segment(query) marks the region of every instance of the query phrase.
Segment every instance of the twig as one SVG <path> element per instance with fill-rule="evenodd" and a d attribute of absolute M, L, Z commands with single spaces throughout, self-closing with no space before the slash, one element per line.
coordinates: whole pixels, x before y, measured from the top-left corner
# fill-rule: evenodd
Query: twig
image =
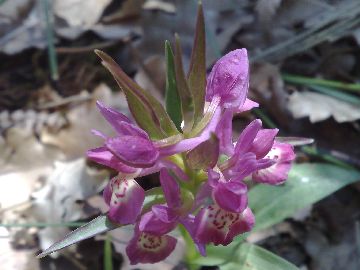
<path fill-rule="evenodd" d="M 79 95 L 75 95 L 63 98 L 59 100 L 54 101 L 40 105 L 37 108 L 37 109 L 42 110 L 46 109 L 50 109 L 66 105 L 70 103 L 83 102 L 87 101 L 92 100 L 92 95 L 88 94 L 77 94 Z"/>
<path fill-rule="evenodd" d="M 56 52 L 60 54 L 69 54 L 86 53 L 90 51 L 94 51 L 96 49 L 103 49 L 111 47 L 115 45 L 120 42 L 122 42 L 125 40 L 118 41 L 120 40 L 115 40 L 117 41 L 107 41 L 89 45 L 90 46 L 74 47 L 58 47 L 56 48 Z"/>

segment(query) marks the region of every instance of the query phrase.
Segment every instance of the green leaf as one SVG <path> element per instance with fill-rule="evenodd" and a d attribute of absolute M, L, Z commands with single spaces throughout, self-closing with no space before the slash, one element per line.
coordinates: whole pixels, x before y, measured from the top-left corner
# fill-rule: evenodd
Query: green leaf
<path fill-rule="evenodd" d="M 181 101 L 182 113 L 184 121 L 184 134 L 190 131 L 193 125 L 194 117 L 193 98 L 191 93 L 189 87 L 185 74 L 182 61 L 182 53 L 179 36 L 175 33 L 175 72 L 177 85 L 177 89 L 180 96 Z"/>
<path fill-rule="evenodd" d="M 111 239 L 111 235 L 109 234 L 108 233 L 105 241 L 104 244 L 104 270 L 113 270 L 112 252 Z"/>
<path fill-rule="evenodd" d="M 318 201 L 347 185 L 360 180 L 360 172 L 355 170 L 347 169 L 332 165 L 320 163 L 316 164 L 304 164 L 294 165 L 285 184 L 280 186 L 272 186 L 260 184 L 256 186 L 249 191 L 249 205 L 256 217 L 256 225 L 254 230 L 258 230 L 266 228 L 280 222 L 286 218 L 290 217 L 297 211 Z"/>
<path fill-rule="evenodd" d="M 179 131 L 181 131 L 182 116 L 181 107 L 181 102 L 177 88 L 174 60 L 174 55 L 170 44 L 167 40 L 165 43 L 166 73 L 166 92 L 165 96 L 166 110 L 172 120 Z"/>
<path fill-rule="evenodd" d="M 143 89 L 130 78 L 126 74 L 117 64 L 112 58 L 102 51 L 96 50 L 94 51 L 102 60 L 102 64 L 108 69 L 115 79 L 120 87 L 124 92 L 126 96 L 130 110 L 135 120 L 141 128 L 147 131 L 151 138 L 156 139 L 160 139 L 177 134 L 179 134 L 174 124 L 159 101 Z"/>
<path fill-rule="evenodd" d="M 296 266 L 276 255 L 254 244 L 244 243 L 237 249 L 235 255 L 229 262 L 225 264 L 220 266 L 220 270 L 299 270 Z"/>
<path fill-rule="evenodd" d="M 113 224 L 106 216 L 99 216 L 88 223 L 77 229 L 68 234 L 65 238 L 55 243 L 47 249 L 38 255 L 37 258 L 41 258 L 46 256 L 54 252 L 64 248 L 81 241 L 92 237 L 98 234 L 106 232 L 114 229 L 120 226 Z"/>
<path fill-rule="evenodd" d="M 193 97 L 194 105 L 194 117 L 195 123 L 202 118 L 205 101 L 206 74 L 206 62 L 205 27 L 203 11 L 201 2 L 199 3 L 196 26 L 194 41 L 192 52 L 188 76 L 189 87 Z"/>

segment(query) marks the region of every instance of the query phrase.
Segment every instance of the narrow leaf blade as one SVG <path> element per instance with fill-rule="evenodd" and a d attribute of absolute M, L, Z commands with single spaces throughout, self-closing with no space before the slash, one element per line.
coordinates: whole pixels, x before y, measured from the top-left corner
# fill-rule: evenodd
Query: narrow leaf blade
<path fill-rule="evenodd" d="M 267 270 L 271 269 L 282 270 L 298 270 L 298 267 L 285 260 L 271 252 L 264 249 L 254 244 L 244 243 L 236 251 L 236 255 L 232 260 L 225 264 L 219 267 L 222 270 L 254 270 L 252 269 L 261 270 Z"/>
<path fill-rule="evenodd" d="M 181 131 L 182 116 L 181 107 L 181 102 L 177 87 L 175 71 L 174 56 L 170 43 L 166 40 L 165 45 L 166 71 L 166 87 L 165 96 L 166 110 L 172 120 L 179 131 Z"/>
<path fill-rule="evenodd" d="M 201 2 L 199 3 L 194 42 L 191 57 L 190 66 L 188 75 L 188 79 L 190 90 L 192 94 L 194 101 L 194 115 L 195 123 L 202 117 L 205 101 L 206 74 L 206 60 L 205 29 L 204 16 Z"/>
<path fill-rule="evenodd" d="M 360 180 L 360 172 L 355 170 L 351 170 L 328 164 L 315 163 L 313 164 L 304 164 L 294 165 L 285 184 L 281 186 L 258 185 L 251 189 L 249 193 L 249 205 L 256 217 L 256 224 L 254 230 L 258 230 L 266 228 L 280 222 L 286 218 L 291 217 L 297 211 L 318 201 L 345 186 Z"/>
<path fill-rule="evenodd" d="M 68 234 L 65 238 L 55 243 L 47 249 L 38 255 L 37 258 L 41 258 L 46 256 L 54 252 L 64 248 L 81 241 L 92 237 L 98 234 L 112 230 L 118 227 L 118 226 L 114 224 L 105 216 L 99 216 L 88 223 L 77 229 Z"/>

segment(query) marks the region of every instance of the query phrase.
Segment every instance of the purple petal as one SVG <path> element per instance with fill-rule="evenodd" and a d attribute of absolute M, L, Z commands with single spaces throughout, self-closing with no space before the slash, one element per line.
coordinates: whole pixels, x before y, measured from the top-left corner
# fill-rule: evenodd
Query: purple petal
<path fill-rule="evenodd" d="M 123 136 L 120 138 L 111 138 L 105 141 L 105 144 L 108 149 L 118 157 L 121 161 L 130 166 L 139 167 L 150 167 L 155 164 L 159 156 L 159 152 L 158 151 L 150 140 L 145 139 L 141 137 L 131 136 Z"/>
<path fill-rule="evenodd" d="M 193 240 L 199 252 L 202 256 L 206 256 L 206 249 L 205 245 L 201 243 L 195 238 L 196 228 L 195 217 L 192 215 L 187 215 L 187 216 L 180 218 L 179 222 L 182 224 L 189 233 Z"/>
<path fill-rule="evenodd" d="M 272 148 L 266 157 L 275 162 L 273 165 L 267 168 L 256 171 L 252 176 L 253 180 L 257 182 L 269 184 L 273 185 L 277 185 L 281 184 L 285 182 L 288 176 L 288 174 L 291 168 L 291 162 L 295 159 L 295 155 L 292 144 L 283 143 L 275 142 Z"/>
<path fill-rule="evenodd" d="M 233 165 L 227 169 L 223 170 L 223 173 L 226 179 L 235 179 L 239 181 L 243 179 L 251 174 L 256 171 L 262 169 L 269 167 L 275 163 L 270 159 L 262 159 L 258 160 L 256 159 L 256 155 L 250 152 L 243 155 L 237 159 L 235 164 L 231 164 Z"/>
<path fill-rule="evenodd" d="M 104 200 L 108 206 L 109 205 L 110 205 L 112 194 L 112 186 L 111 181 L 112 183 L 111 179 L 106 186 L 103 192 L 103 196 Z"/>
<path fill-rule="evenodd" d="M 129 174 L 134 173 L 138 170 L 137 169 L 133 167 L 126 165 L 122 162 L 112 153 L 105 147 L 100 147 L 98 148 L 92 149 L 87 151 L 87 156 L 89 159 L 94 161 L 100 164 L 107 166 L 116 170 L 120 172 Z"/>
<path fill-rule="evenodd" d="M 165 206 L 152 207 L 152 211 L 146 213 L 142 217 L 139 223 L 139 227 L 140 231 L 144 231 L 144 232 L 159 236 L 163 235 L 171 231 L 176 227 L 177 223 L 177 216 L 172 209 L 168 208 Z"/>
<path fill-rule="evenodd" d="M 247 186 L 243 183 L 239 181 L 232 181 L 224 182 L 220 181 L 218 185 L 213 191 L 213 197 L 217 204 L 224 210 L 236 213 L 241 213 L 247 206 L 248 201 L 247 196 Z"/>
<path fill-rule="evenodd" d="M 234 237 L 243 233 L 251 231 L 255 224 L 255 217 L 252 212 L 250 208 L 246 208 L 239 216 L 238 220 L 231 226 L 229 231 L 225 239 L 224 244 L 225 245 L 227 245 L 231 243 Z"/>
<path fill-rule="evenodd" d="M 121 179 L 118 177 L 116 177 L 111 180 L 111 186 L 112 194 L 110 202 L 110 209 L 108 215 L 111 220 L 122 225 L 135 223 L 137 218 L 140 213 L 145 197 L 145 192 L 135 180 L 131 179 Z"/>
<path fill-rule="evenodd" d="M 251 110 L 251 109 L 259 107 L 259 104 L 258 103 L 251 100 L 247 98 L 245 101 L 245 103 L 234 112 L 236 113 L 240 113 Z"/>
<path fill-rule="evenodd" d="M 275 136 L 277 135 L 278 131 L 278 129 L 261 129 L 257 134 L 249 151 L 255 153 L 258 160 L 259 159 L 265 157 L 267 154 L 271 149 L 274 143 Z"/>
<path fill-rule="evenodd" d="M 220 173 L 217 172 L 211 169 L 209 169 L 208 172 L 208 182 L 211 187 L 214 188 L 218 185 L 219 180 L 221 176 Z"/>
<path fill-rule="evenodd" d="M 117 132 L 121 133 L 121 129 L 118 125 L 122 122 L 132 123 L 131 122 L 128 117 L 127 117 L 123 114 L 113 109 L 114 108 L 107 107 L 104 105 L 99 101 L 96 102 L 98 108 L 103 116 L 112 126 Z"/>
<path fill-rule="evenodd" d="M 168 172 L 166 169 L 161 169 L 160 174 L 160 181 L 162 188 L 163 189 L 165 198 L 168 206 L 172 208 L 180 207 L 181 205 L 180 188 L 178 184 Z"/>
<path fill-rule="evenodd" d="M 163 260 L 169 256 L 175 248 L 177 240 L 173 237 L 167 235 L 157 236 L 149 234 L 150 233 L 141 232 L 137 229 L 133 237 L 126 248 L 126 252 L 129 259 L 132 265 L 139 263 L 155 263 Z"/>
<path fill-rule="evenodd" d="M 240 135 L 236 144 L 234 152 L 238 155 L 244 153 L 248 152 L 257 134 L 261 128 L 262 124 L 261 120 L 257 119 L 251 122 L 243 131 Z"/>
<path fill-rule="evenodd" d="M 118 126 L 118 133 L 123 136 L 135 136 L 140 137 L 145 139 L 150 140 L 148 135 L 145 131 L 138 127 L 133 124 L 125 122 L 120 122 Z"/>
<path fill-rule="evenodd" d="M 202 184 L 202 185 L 199 189 L 196 195 L 195 199 L 195 203 L 193 207 L 193 210 L 196 210 L 199 206 L 203 204 L 205 200 L 211 196 L 212 190 L 213 188 L 208 184 L 210 183 L 206 182 Z"/>
<path fill-rule="evenodd" d="M 220 153 L 223 154 L 230 156 L 234 153 L 234 148 L 232 138 L 232 126 L 233 112 L 231 109 L 227 109 L 223 114 L 216 128 L 215 133 L 219 139 L 220 143 Z"/>
<path fill-rule="evenodd" d="M 239 49 L 230 52 L 217 61 L 207 79 L 206 96 L 206 101 L 211 101 L 216 96 L 221 96 L 221 103 L 224 108 L 240 108 L 244 103 L 247 95 L 249 84 L 249 64 L 246 49 Z"/>
<path fill-rule="evenodd" d="M 202 209 L 195 218 L 195 222 L 197 226 L 196 234 L 196 238 L 199 242 L 204 244 L 213 243 L 216 245 L 227 245 L 230 243 L 234 236 L 245 232 L 252 228 L 253 225 L 252 220 L 245 220 L 245 216 L 241 213 L 235 213 L 227 211 L 214 204 Z M 244 226 L 244 221 L 248 226 Z"/>

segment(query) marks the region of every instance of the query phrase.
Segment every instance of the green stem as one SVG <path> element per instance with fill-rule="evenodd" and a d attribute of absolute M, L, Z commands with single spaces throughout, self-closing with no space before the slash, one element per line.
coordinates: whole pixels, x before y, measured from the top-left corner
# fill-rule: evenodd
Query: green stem
<path fill-rule="evenodd" d="M 15 227 L 31 228 L 34 227 L 38 228 L 51 227 L 79 227 L 87 223 L 82 222 L 76 222 L 58 223 L 44 223 L 38 222 L 40 223 L 10 223 L 0 224 L 0 227 L 10 228 Z"/>
<path fill-rule="evenodd" d="M 360 93 L 360 84 L 354 84 L 339 82 L 340 81 L 329 80 L 317 78 L 313 78 L 307 77 L 288 74 L 282 74 L 282 78 L 287 82 L 305 85 L 312 85 L 310 84 L 316 85 L 342 89 L 353 92 Z"/>
<path fill-rule="evenodd" d="M 185 255 L 184 259 L 189 269 L 194 270 L 199 268 L 199 266 L 195 265 L 192 263 L 198 256 L 198 252 L 192 239 L 190 235 L 184 227 L 181 224 L 177 226 L 185 242 L 185 248 L 186 246 Z"/>
<path fill-rule="evenodd" d="M 50 19 L 50 14 L 52 10 L 49 6 L 49 0 L 42 0 L 43 9 L 45 16 L 46 30 L 46 34 L 48 49 L 48 58 L 52 80 L 56 81 L 59 79 L 58 66 L 57 59 L 54 42 L 53 23 L 51 17 Z"/>

